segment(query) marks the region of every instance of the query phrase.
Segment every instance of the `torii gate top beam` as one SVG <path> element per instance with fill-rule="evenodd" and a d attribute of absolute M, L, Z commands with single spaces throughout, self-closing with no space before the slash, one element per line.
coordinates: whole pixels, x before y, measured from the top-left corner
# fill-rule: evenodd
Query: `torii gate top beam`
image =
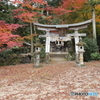
<path fill-rule="evenodd" d="M 82 29 L 82 25 L 83 26 L 85 26 L 92 22 L 92 19 L 88 20 L 83 22 L 71 24 L 57 25 L 49 25 L 37 23 L 33 23 L 34 25 L 40 28 L 41 26 L 41 29 L 44 28 L 44 30 L 50 29 L 49 30 L 53 28 L 54 29 L 66 28 L 69 29 L 74 30 L 75 28 Z M 86 27 L 83 27 L 84 28 Z"/>

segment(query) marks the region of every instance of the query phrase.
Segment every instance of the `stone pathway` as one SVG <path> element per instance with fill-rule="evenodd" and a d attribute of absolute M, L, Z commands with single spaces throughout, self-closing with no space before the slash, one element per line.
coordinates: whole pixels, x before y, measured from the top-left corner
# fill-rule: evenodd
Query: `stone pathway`
<path fill-rule="evenodd" d="M 94 62 L 84 63 L 89 67 L 83 68 L 78 68 L 75 66 L 75 62 L 71 61 L 58 61 L 56 62 L 50 62 L 53 64 L 47 65 L 42 66 L 44 67 L 38 68 L 32 68 L 33 65 L 31 64 L 25 64 L 12 66 L 4 67 L 0 67 L 0 100 L 100 100 L 100 62 Z M 96 92 L 99 94 L 96 96 L 71 96 L 71 92 L 79 93 L 82 92 Z"/>

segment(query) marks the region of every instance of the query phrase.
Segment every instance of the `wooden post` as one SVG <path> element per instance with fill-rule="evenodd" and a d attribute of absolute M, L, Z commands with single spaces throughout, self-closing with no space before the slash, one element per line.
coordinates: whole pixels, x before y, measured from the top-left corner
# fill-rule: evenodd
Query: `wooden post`
<path fill-rule="evenodd" d="M 33 63 L 34 59 L 33 61 L 33 36 L 31 36 L 31 62 Z M 32 29 L 32 23 L 30 23 L 30 31 L 31 35 L 33 34 Z"/>
<path fill-rule="evenodd" d="M 96 30 L 96 26 L 95 15 L 95 6 L 93 6 L 92 19 L 93 17 L 93 37 L 96 41 L 97 42 Z"/>
<path fill-rule="evenodd" d="M 96 30 L 96 26 L 95 15 L 95 5 L 91 5 L 92 9 L 92 16 L 93 22 L 92 20 L 93 32 L 93 37 L 96 41 L 97 42 Z M 96 0 L 87 0 L 90 2 L 91 1 L 95 3 Z"/>

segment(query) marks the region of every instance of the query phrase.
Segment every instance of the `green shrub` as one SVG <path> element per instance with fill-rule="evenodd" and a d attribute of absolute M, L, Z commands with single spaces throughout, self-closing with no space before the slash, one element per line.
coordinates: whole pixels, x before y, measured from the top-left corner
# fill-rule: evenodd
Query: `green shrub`
<path fill-rule="evenodd" d="M 12 50 L 14 53 L 19 55 L 19 54 L 23 53 L 27 53 L 28 51 L 28 47 L 13 47 Z"/>
<path fill-rule="evenodd" d="M 72 50 L 70 50 L 69 53 L 71 56 L 71 60 L 75 60 L 75 52 Z"/>
<path fill-rule="evenodd" d="M 92 60 L 100 60 L 100 54 L 98 53 L 91 53 L 91 55 L 90 55 Z"/>
<path fill-rule="evenodd" d="M 43 62 L 44 61 L 46 56 L 45 49 L 43 46 L 41 49 L 40 56 L 41 62 Z"/>
<path fill-rule="evenodd" d="M 17 64 L 20 63 L 22 57 L 21 56 L 14 53 L 13 50 L 9 49 L 10 50 L 6 50 L 0 53 L 0 66 L 4 66 Z"/>
<path fill-rule="evenodd" d="M 75 60 L 75 54 L 72 50 L 70 51 L 69 52 L 69 53 L 65 55 L 65 59 L 70 61 L 71 60 Z"/>
<path fill-rule="evenodd" d="M 85 51 L 84 56 L 84 61 L 90 61 L 91 59 L 91 55 L 90 57 L 91 53 L 94 53 L 98 51 L 98 47 L 95 40 L 94 40 L 90 38 L 86 38 L 83 40 L 86 44 L 84 47 Z"/>

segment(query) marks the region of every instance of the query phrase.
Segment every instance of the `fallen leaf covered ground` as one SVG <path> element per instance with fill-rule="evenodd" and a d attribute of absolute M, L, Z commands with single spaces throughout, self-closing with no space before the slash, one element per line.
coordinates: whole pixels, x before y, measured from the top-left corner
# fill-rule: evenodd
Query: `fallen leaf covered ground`
<path fill-rule="evenodd" d="M 43 67 L 37 68 L 33 68 L 33 65 L 35 64 L 23 64 L 10 66 L 0 67 L 0 100 L 100 100 L 100 61 L 96 61 L 90 62 L 85 63 L 86 67 L 82 68 L 76 67 L 76 65 L 74 61 L 61 61 L 55 62 L 53 61 L 49 63 L 51 64 L 42 64 Z M 71 92 L 79 92 L 77 93 L 83 92 L 81 93 L 88 92 L 95 92 L 99 94 L 96 96 L 71 96 Z"/>

